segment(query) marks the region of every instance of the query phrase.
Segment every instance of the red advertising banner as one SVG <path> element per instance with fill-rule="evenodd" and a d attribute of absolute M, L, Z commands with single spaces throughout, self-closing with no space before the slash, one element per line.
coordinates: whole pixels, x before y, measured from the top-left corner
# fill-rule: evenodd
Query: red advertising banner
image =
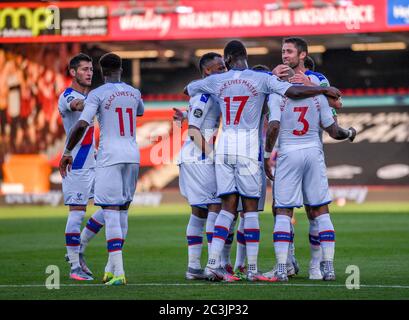
<path fill-rule="evenodd" d="M 345 5 L 318 7 L 313 7 L 310 1 L 288 1 L 281 8 L 272 1 L 265 0 L 245 1 L 181 1 L 180 11 L 185 13 L 158 14 L 154 7 L 144 7 L 144 13 L 132 14 L 130 9 L 126 15 L 114 16 L 121 11 L 126 12 L 126 10 L 118 4 L 112 4 L 110 17 L 111 35 L 116 40 L 126 40 L 137 39 L 142 40 L 212 38 L 235 37 L 250 37 L 300 35 L 356 33 L 365 32 L 383 32 L 388 31 L 386 23 L 386 0 L 366 0 L 344 1 Z M 296 9 L 291 9 L 291 3 L 301 3 L 305 7 Z M 326 1 L 331 4 L 336 1 Z"/>
<path fill-rule="evenodd" d="M 237 1 L 196 0 L 182 0 L 173 2 L 165 1 L 72 1 L 56 2 L 51 5 L 43 2 L 29 3 L 0 3 L 0 43 L 15 42 L 127 41 L 134 40 L 159 40 L 240 37 L 253 37 L 357 33 L 385 32 L 409 30 L 409 17 L 405 17 L 409 7 L 405 7 L 404 0 L 324 0 L 319 2 L 310 0 L 289 0 L 280 2 L 269 0 Z"/>

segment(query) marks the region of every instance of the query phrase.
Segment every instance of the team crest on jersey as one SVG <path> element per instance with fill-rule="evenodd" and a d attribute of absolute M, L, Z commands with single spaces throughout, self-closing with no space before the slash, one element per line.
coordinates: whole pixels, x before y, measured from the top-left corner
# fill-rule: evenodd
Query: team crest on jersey
<path fill-rule="evenodd" d="M 82 193 L 77 193 L 77 199 L 75 200 L 80 201 L 84 200 L 82 198 L 82 195 L 83 197 Z"/>
<path fill-rule="evenodd" d="M 209 94 L 202 94 L 200 100 L 202 102 L 207 103 L 208 100 L 210 96 Z"/>
<path fill-rule="evenodd" d="M 201 118 L 203 114 L 203 111 L 199 109 L 195 109 L 193 115 L 197 118 Z"/>

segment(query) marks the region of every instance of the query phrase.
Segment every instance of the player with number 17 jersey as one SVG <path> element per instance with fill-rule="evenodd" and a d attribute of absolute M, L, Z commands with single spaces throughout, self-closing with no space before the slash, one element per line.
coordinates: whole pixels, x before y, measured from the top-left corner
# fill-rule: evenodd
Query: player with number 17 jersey
<path fill-rule="evenodd" d="M 139 171 L 140 155 L 135 136 L 136 124 L 136 116 L 143 115 L 144 107 L 139 90 L 122 82 L 116 83 L 109 82 L 91 91 L 85 101 L 85 106 L 80 119 L 90 123 L 96 114 L 100 128 L 100 141 L 97 155 L 96 164 L 95 205 L 102 205 L 121 206 L 132 201 L 136 186 L 136 179 Z M 137 164 L 133 166 L 114 166 L 119 164 Z"/>
<path fill-rule="evenodd" d="M 237 192 L 244 197 L 260 198 L 261 174 L 258 161 L 260 148 L 259 135 L 259 129 L 263 103 L 266 95 L 275 92 L 283 96 L 291 84 L 267 73 L 248 69 L 241 70 L 232 69 L 222 74 L 212 75 L 202 80 L 194 82 L 188 85 L 187 89 L 190 96 L 194 95 L 200 92 L 209 93 L 216 97 L 221 107 L 222 119 L 222 129 L 216 149 L 216 167 L 218 191 L 218 195 L 227 194 Z M 222 171 L 218 172 L 218 168 L 225 167 Z"/>

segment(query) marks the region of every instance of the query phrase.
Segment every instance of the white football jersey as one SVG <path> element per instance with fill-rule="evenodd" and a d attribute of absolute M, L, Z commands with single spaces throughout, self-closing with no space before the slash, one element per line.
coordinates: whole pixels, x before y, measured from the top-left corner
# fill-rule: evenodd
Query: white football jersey
<path fill-rule="evenodd" d="M 94 144 L 94 126 L 91 118 L 90 125 L 82 138 L 72 151 L 73 162 L 72 167 L 73 170 L 82 169 L 86 169 L 95 167 Z M 73 127 L 80 117 L 82 111 L 74 111 L 70 109 L 70 104 L 73 100 L 78 99 L 84 100 L 86 96 L 79 92 L 69 87 L 59 96 L 58 105 L 59 112 L 62 118 L 63 125 L 67 136 L 69 136 Z"/>
<path fill-rule="evenodd" d="M 333 115 L 331 109 L 325 96 L 321 95 L 305 99 L 296 100 L 285 98 L 275 94 L 269 96 L 268 107 L 269 105 L 269 121 L 280 121 L 280 130 L 278 139 L 279 153 L 306 148 L 315 147 L 323 148 L 320 136 L 321 124 L 325 129 L 334 123 Z"/>
<path fill-rule="evenodd" d="M 330 87 L 330 84 L 328 80 L 323 74 L 316 72 L 310 71 L 312 70 L 307 70 L 306 72 L 305 70 L 305 75 L 307 75 L 311 82 L 318 86 Z"/>
<path fill-rule="evenodd" d="M 254 159 L 258 159 L 260 146 L 259 137 L 259 130 L 263 105 L 266 95 L 273 93 L 283 95 L 292 84 L 280 80 L 275 76 L 265 72 L 255 71 L 248 69 L 240 70 L 232 69 L 227 72 L 209 76 L 201 80 L 190 83 L 187 88 L 190 96 L 202 93 L 209 93 L 216 97 L 220 107 L 223 119 L 222 122 L 222 131 L 220 135 L 216 150 L 216 154 L 225 155 L 237 155 Z"/>
<path fill-rule="evenodd" d="M 213 97 L 208 94 L 198 94 L 189 99 L 188 124 L 199 128 L 203 136 L 210 145 L 214 145 L 215 138 L 220 124 L 220 109 L 218 104 L 214 97 Z M 189 162 L 196 162 L 206 160 L 205 154 L 197 147 L 189 136 L 187 136 L 181 150 L 180 159 L 180 163 Z"/>
<path fill-rule="evenodd" d="M 140 163 L 140 155 L 138 146 L 136 142 L 136 116 L 141 116 L 144 112 L 144 107 L 139 90 L 122 82 L 117 83 L 107 83 L 91 91 L 88 95 L 85 101 L 85 105 L 80 119 L 90 123 L 96 114 L 100 128 L 100 139 L 97 157 L 97 167 L 103 167 L 121 163 Z"/>

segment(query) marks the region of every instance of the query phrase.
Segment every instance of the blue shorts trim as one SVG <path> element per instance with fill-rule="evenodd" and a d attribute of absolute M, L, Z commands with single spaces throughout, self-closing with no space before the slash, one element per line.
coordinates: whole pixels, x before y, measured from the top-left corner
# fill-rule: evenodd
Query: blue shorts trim
<path fill-rule="evenodd" d="M 94 203 L 95 206 L 102 206 L 100 207 L 105 206 L 123 206 L 127 204 L 127 202 L 123 204 L 106 204 Z"/>
<path fill-rule="evenodd" d="M 89 203 L 83 204 L 74 204 L 64 203 L 65 206 L 87 206 L 88 204 Z"/>
<path fill-rule="evenodd" d="M 296 206 L 274 206 L 274 208 L 279 208 L 288 209 L 299 208 L 300 208 L 304 205 L 298 205 L 300 206 L 294 205 Z"/>
<path fill-rule="evenodd" d="M 217 195 L 217 197 L 220 197 L 233 194 L 237 194 L 240 195 L 238 191 L 234 191 L 232 192 L 222 193 Z"/>
<path fill-rule="evenodd" d="M 258 196 L 252 196 L 244 195 L 239 193 L 240 196 L 243 197 L 253 199 L 260 199 L 261 197 L 260 196 L 256 197 Z"/>
<path fill-rule="evenodd" d="M 190 204 L 190 206 L 198 207 L 202 206 L 206 206 L 214 204 L 218 205 L 216 204 L 221 204 L 221 200 L 220 202 L 207 203 L 195 204 Z"/>
<path fill-rule="evenodd" d="M 303 205 L 307 205 L 311 207 L 317 207 L 321 206 L 326 205 L 332 202 L 332 200 L 319 204 L 305 204 Z"/>

